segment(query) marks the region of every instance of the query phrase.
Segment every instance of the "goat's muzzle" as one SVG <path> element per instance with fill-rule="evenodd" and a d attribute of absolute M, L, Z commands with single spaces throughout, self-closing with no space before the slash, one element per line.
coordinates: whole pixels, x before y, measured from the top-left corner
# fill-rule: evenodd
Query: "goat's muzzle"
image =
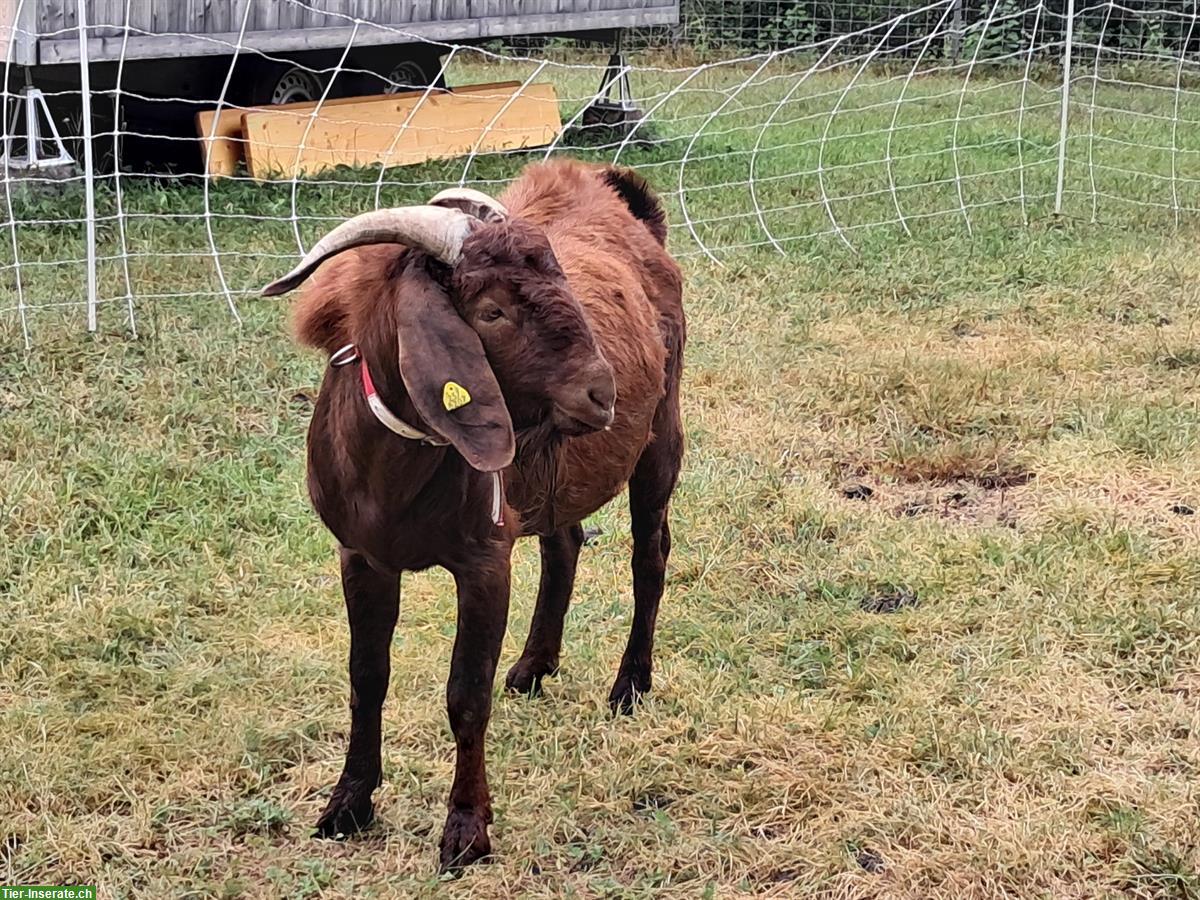
<path fill-rule="evenodd" d="M 567 435 L 576 436 L 606 429 L 613 423 L 615 416 L 616 387 L 612 368 L 605 360 L 599 360 L 577 377 L 567 379 L 553 400 L 552 422 L 558 431 Z"/>

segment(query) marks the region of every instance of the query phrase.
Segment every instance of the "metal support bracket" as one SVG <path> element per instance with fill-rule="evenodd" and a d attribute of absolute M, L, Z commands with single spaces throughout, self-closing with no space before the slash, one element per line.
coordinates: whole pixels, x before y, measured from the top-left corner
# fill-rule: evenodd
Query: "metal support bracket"
<path fill-rule="evenodd" d="M 72 165 L 76 162 L 66 149 L 47 104 L 43 92 L 31 84 L 29 70 L 26 68 L 26 84 L 16 96 L 17 101 L 12 108 L 0 160 L 7 168 L 19 170 L 42 170 Z M 19 155 L 14 153 L 14 145 L 20 141 L 25 141 L 25 154 Z M 23 113 L 25 122 L 23 132 L 17 131 Z M 49 154 L 44 153 L 43 142 L 51 145 Z M 47 132 L 43 132 L 42 119 Z"/>
<path fill-rule="evenodd" d="M 623 32 L 617 29 L 613 52 L 609 59 L 595 98 L 583 112 L 581 124 L 584 129 L 600 127 L 615 128 L 623 132 L 629 131 L 644 118 L 644 113 L 635 103 L 629 79 L 629 67 L 625 60 L 622 45 Z M 614 89 L 617 96 L 613 99 Z"/>

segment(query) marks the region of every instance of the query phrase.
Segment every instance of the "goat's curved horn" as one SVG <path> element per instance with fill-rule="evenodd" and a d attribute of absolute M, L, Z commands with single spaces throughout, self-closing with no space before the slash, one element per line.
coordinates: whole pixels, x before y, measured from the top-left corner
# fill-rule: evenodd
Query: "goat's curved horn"
<path fill-rule="evenodd" d="M 446 189 L 437 194 L 429 201 L 431 205 L 460 209 L 484 221 L 499 221 L 508 217 L 508 211 L 500 202 L 483 192 L 469 188 L 460 187 Z"/>
<path fill-rule="evenodd" d="M 458 209 L 430 205 L 385 209 L 361 214 L 339 225 L 320 239 L 292 271 L 266 286 L 262 292 L 262 296 L 274 296 L 286 293 L 297 287 L 326 259 L 355 247 L 373 244 L 393 243 L 402 244 L 428 253 L 448 265 L 455 265 L 461 256 L 463 242 L 477 224 L 475 218 Z"/>

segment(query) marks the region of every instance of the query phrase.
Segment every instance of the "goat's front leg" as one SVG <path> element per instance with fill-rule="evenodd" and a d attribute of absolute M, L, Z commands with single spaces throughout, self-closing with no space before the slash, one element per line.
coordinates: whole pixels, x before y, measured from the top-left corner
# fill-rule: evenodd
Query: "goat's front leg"
<path fill-rule="evenodd" d="M 373 818 L 372 792 L 381 782 L 381 715 L 390 675 L 390 645 L 399 611 L 399 576 L 379 573 L 358 553 L 344 548 L 341 552 L 342 580 L 351 634 L 349 668 L 350 682 L 351 734 L 343 771 L 326 808 L 316 825 L 317 837 L 342 837 L 365 828 Z"/>
<path fill-rule="evenodd" d="M 458 595 L 458 621 L 447 691 L 448 712 L 457 750 L 455 775 L 448 803 L 449 811 L 441 842 L 441 871 L 456 870 L 491 854 L 488 826 L 493 819 L 485 769 L 484 740 L 491 709 L 493 683 L 507 618 L 510 591 L 509 554 L 511 547 L 507 547 L 499 558 L 480 559 L 469 571 L 455 572 Z"/>

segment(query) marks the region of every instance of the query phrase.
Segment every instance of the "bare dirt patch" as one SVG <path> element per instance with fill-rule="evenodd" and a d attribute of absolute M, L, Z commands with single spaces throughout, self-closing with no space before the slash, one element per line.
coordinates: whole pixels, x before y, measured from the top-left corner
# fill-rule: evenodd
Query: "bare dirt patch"
<path fill-rule="evenodd" d="M 916 592 L 908 588 L 887 587 L 863 598 L 859 606 L 866 612 L 885 614 L 895 613 L 907 608 L 916 608 L 919 604 L 919 599 Z"/>
<path fill-rule="evenodd" d="M 1004 486 L 993 487 L 965 480 L 945 484 L 911 483 L 891 485 L 881 489 L 881 494 L 887 494 L 888 507 L 895 515 L 906 518 L 922 516 L 935 516 L 941 519 L 966 524 L 998 524 L 1011 527 L 1017 524 L 1020 512 L 1020 502 L 1025 492 L 1016 493 Z"/>
<path fill-rule="evenodd" d="M 885 461 L 864 472 L 860 466 L 860 477 L 839 485 L 836 490 L 846 500 L 876 504 L 903 518 L 930 516 L 961 523 L 1012 525 L 1016 523 L 1021 503 L 1033 493 L 1035 474 L 1031 470 L 1010 460 L 998 458 L 985 459 L 954 453 L 911 458 L 900 461 Z"/>

